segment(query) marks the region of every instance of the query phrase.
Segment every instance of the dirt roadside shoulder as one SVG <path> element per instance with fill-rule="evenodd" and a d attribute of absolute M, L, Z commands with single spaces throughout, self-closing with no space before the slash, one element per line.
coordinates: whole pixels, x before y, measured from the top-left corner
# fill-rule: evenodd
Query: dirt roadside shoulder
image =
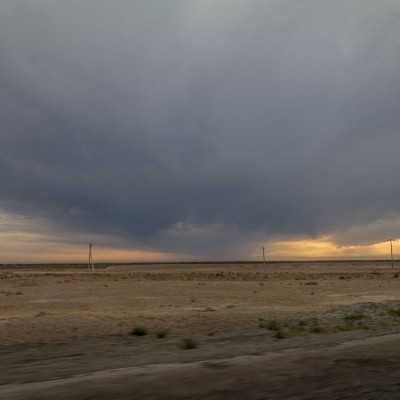
<path fill-rule="evenodd" d="M 66 378 L 40 382 L 4 385 L 0 387 L 0 397 L 8 400 L 71 399 L 77 400 L 92 399 L 143 399 L 147 400 L 166 399 L 297 399 L 301 400 L 322 398 L 330 400 L 347 398 L 358 399 L 398 399 L 400 388 L 400 334 L 392 334 L 342 342 L 336 345 L 322 345 L 311 348 L 289 348 L 284 351 L 273 351 L 258 355 L 206 360 L 187 363 L 157 364 L 108 370 L 77 375 Z"/>

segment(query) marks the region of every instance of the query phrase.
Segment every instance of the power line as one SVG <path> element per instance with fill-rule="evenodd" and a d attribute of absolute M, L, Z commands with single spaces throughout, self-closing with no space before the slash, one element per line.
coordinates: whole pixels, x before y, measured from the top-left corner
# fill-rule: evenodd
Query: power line
<path fill-rule="evenodd" d="M 89 253 L 88 266 L 88 270 L 89 270 L 91 266 L 92 268 L 92 272 L 95 272 L 94 261 L 93 262 L 92 251 L 92 243 L 90 243 L 89 246 Z"/>
<path fill-rule="evenodd" d="M 397 240 L 391 239 L 391 238 L 384 241 L 385 242 L 390 242 L 391 259 L 391 263 L 393 269 L 394 266 L 393 253 L 393 247 L 392 242 L 397 242 Z"/>

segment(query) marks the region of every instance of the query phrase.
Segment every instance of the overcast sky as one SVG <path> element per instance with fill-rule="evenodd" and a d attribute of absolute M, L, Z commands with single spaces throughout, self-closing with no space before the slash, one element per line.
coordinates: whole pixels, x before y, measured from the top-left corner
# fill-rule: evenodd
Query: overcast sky
<path fill-rule="evenodd" d="M 335 245 L 344 246 L 375 243 L 400 233 L 400 1 L 396 0 L 61 0 L 0 0 L 0 232 L 6 245 L 11 239 L 18 259 L 18 235 L 30 234 L 37 253 L 50 237 L 67 247 L 93 240 L 100 246 L 175 254 L 188 259 L 247 259 L 260 245 L 274 241 L 327 238 Z"/>

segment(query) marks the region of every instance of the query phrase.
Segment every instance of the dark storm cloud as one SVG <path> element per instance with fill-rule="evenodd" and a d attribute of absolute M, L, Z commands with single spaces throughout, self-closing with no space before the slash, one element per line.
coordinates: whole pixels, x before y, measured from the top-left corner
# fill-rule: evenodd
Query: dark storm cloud
<path fill-rule="evenodd" d="M 400 129 L 400 4 L 396 1 L 171 1 L 35 1 L 3 0 L 0 5 L 0 185 L 1 207 L 14 213 L 47 217 L 67 231 L 85 230 L 138 238 L 146 243 L 183 250 L 189 246 L 191 227 L 203 227 L 199 237 L 222 238 L 219 232 L 319 235 L 393 216 L 399 212 L 400 186 L 396 184 L 399 167 Z M 204 250 L 211 244 L 199 240 Z"/>

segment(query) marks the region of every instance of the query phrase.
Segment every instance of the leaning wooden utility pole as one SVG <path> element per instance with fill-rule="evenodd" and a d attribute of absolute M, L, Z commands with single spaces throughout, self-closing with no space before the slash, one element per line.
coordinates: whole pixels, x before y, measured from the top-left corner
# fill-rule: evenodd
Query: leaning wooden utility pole
<path fill-rule="evenodd" d="M 393 253 L 393 249 L 392 242 L 396 242 L 398 240 L 391 239 L 389 239 L 384 242 L 390 242 L 391 258 L 391 263 L 393 269 L 394 266 Z"/>
<path fill-rule="evenodd" d="M 265 266 L 265 249 L 266 248 L 262 247 L 263 255 L 263 262 Z"/>
<path fill-rule="evenodd" d="M 92 272 L 95 272 L 95 270 L 92 254 L 92 243 L 90 243 L 89 246 L 89 253 L 88 266 L 88 270 L 89 270 L 91 266 L 92 268 Z"/>

